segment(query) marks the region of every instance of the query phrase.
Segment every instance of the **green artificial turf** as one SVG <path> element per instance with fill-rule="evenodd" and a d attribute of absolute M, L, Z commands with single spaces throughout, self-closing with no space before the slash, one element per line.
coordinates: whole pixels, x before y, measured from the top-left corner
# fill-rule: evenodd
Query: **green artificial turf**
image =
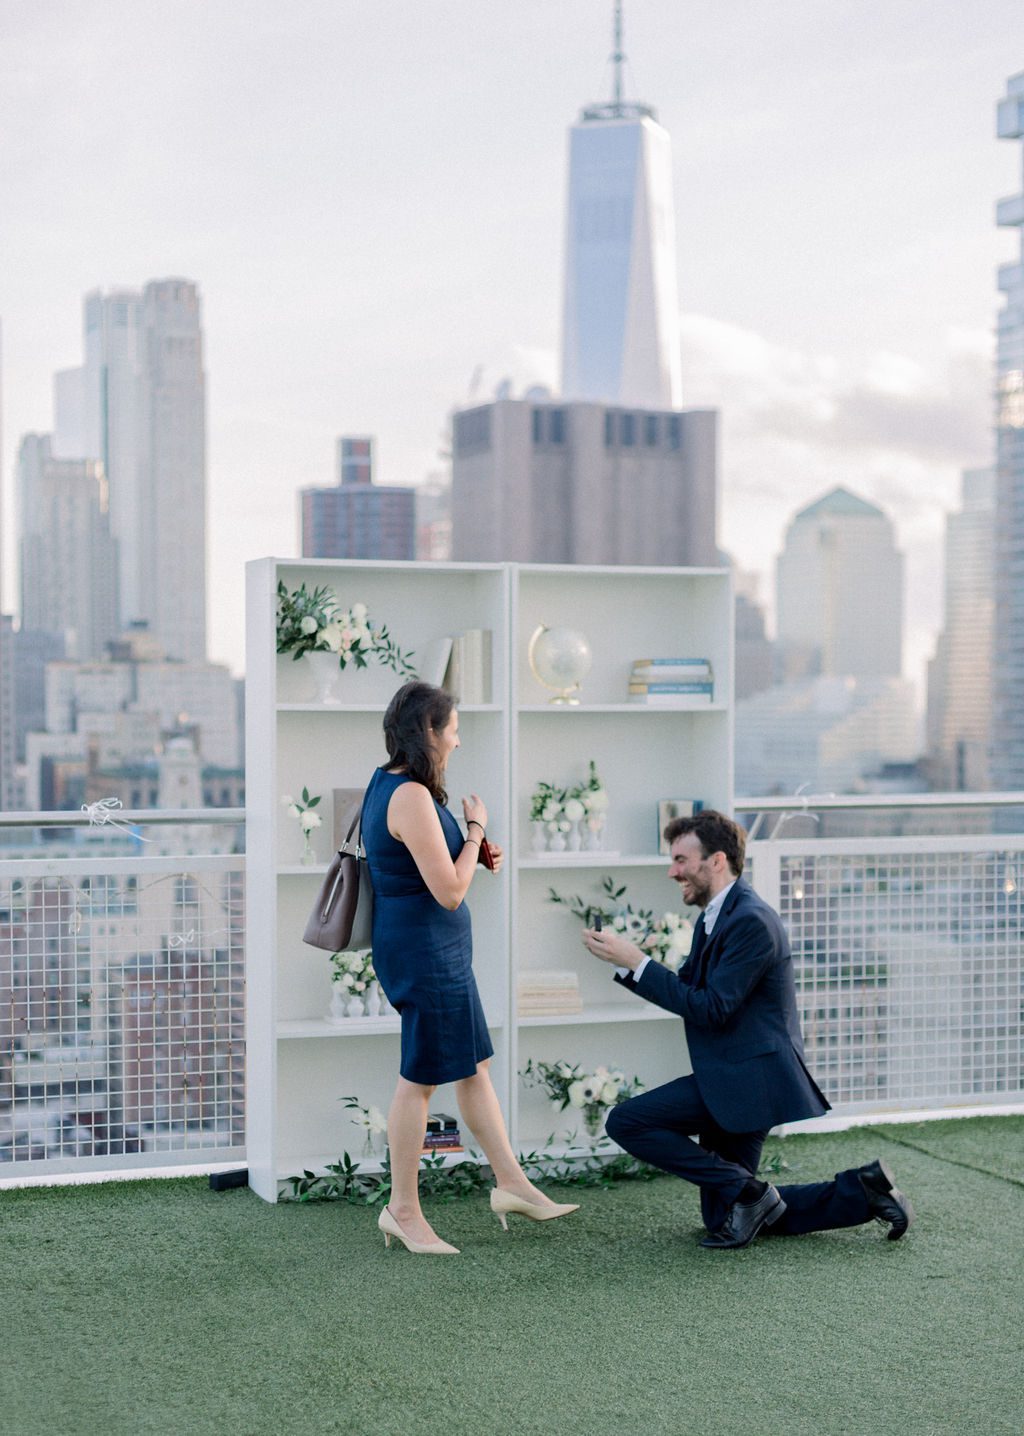
<path fill-rule="evenodd" d="M 0 1429 L 13 1436 L 47 1433 L 331 1433 L 595 1436 L 630 1433 L 805 1433 L 809 1436 L 1019 1435 L 1024 1428 L 1021 1348 L 1024 1233 L 1024 1118 L 994 1118 L 797 1137 L 769 1144 L 789 1164 L 780 1181 L 817 1180 L 882 1155 L 918 1208 L 918 1221 L 905 1241 L 889 1243 L 878 1225 L 802 1238 L 763 1239 L 737 1254 L 701 1250 L 694 1190 L 670 1178 L 579 1192 L 581 1212 L 548 1226 L 515 1222 L 505 1235 L 480 1195 L 427 1210 L 439 1233 L 462 1248 L 460 1257 L 434 1260 L 383 1247 L 372 1211 L 341 1203 L 267 1206 L 246 1189 L 213 1194 L 204 1180 L 180 1179 L 3 1193 L 4 1326 Z"/>

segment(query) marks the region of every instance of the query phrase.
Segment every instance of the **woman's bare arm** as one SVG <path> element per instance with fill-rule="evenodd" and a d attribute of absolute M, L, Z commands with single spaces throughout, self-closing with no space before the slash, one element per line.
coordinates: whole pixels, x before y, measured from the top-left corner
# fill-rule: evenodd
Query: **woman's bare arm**
<path fill-rule="evenodd" d="M 475 872 L 480 845 L 473 838 L 479 831 L 475 828 L 470 830 L 471 837 L 455 860 L 451 858 L 438 813 L 429 791 L 420 782 L 410 781 L 399 786 L 390 799 L 387 817 L 389 833 L 407 846 L 429 891 L 442 906 L 451 911 L 457 909 L 465 897 Z"/>

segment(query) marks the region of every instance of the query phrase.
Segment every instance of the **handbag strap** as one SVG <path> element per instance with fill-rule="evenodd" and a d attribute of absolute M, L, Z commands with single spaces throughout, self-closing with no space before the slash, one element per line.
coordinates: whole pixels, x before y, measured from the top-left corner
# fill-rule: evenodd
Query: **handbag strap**
<path fill-rule="evenodd" d="M 338 849 L 339 853 L 352 853 L 356 858 L 365 860 L 366 855 L 365 850 L 361 843 L 361 825 L 362 803 L 353 817 L 351 824 L 344 840 Z M 353 834 L 358 829 L 354 847 L 351 846 Z"/>

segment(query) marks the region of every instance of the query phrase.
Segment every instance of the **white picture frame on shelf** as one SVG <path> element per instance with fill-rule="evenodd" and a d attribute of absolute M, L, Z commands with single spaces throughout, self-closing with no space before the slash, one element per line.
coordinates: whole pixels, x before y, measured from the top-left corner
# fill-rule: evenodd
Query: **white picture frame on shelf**
<path fill-rule="evenodd" d="M 665 828 L 674 818 L 695 816 L 704 806 L 701 800 L 690 798 L 682 799 L 660 799 L 657 806 L 658 853 L 666 856 L 670 855 L 670 846 L 666 841 L 664 836 Z"/>

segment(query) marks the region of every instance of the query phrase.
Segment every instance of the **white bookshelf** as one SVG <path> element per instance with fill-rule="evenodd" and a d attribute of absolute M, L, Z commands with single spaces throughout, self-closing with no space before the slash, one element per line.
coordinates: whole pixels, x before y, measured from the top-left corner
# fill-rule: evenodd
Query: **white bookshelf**
<path fill-rule="evenodd" d="M 460 795 L 476 790 L 488 804 L 490 831 L 507 852 L 502 875 L 478 874 L 470 890 L 476 975 L 495 1050 L 492 1072 L 516 1147 L 525 1149 L 579 1126 L 577 1113 L 557 1114 L 536 1089 L 525 1090 L 516 1075 L 528 1058 L 621 1066 L 652 1085 L 687 1070 L 681 1022 L 649 1028 L 664 1015 L 614 986 L 611 970 L 584 952 L 578 920 L 546 898 L 549 887 L 596 897 L 604 873 L 627 885 L 629 901 L 660 912 L 678 905 L 677 889 L 666 880 L 667 860 L 657 853 L 657 801 L 692 796 L 729 811 L 732 799 L 732 596 L 728 571 L 263 559 L 247 565 L 247 965 L 248 985 L 247 1108 L 250 1185 L 271 1202 L 283 1177 L 332 1162 L 345 1150 L 358 1160 L 364 1138 L 338 1099 L 351 1094 L 385 1109 L 398 1071 L 400 1023 L 394 1016 L 329 1023 L 330 955 L 302 945 L 301 932 L 332 850 L 331 789 L 363 787 L 386 756 L 380 727 L 384 708 L 401 679 L 376 666 L 344 678 L 343 703 L 319 706 L 306 665 L 275 654 L 276 586 L 329 584 L 345 605 L 362 600 L 403 649 L 421 651 L 431 639 L 475 627 L 493 631 L 492 702 L 459 706 L 462 746 L 448 768 L 451 807 L 458 816 Z M 537 780 L 582 780 L 592 756 L 611 796 L 604 853 L 534 854 L 529 843 L 529 796 Z M 551 706 L 527 666 L 527 641 L 540 622 L 568 625 L 587 633 L 595 659 L 578 707 Z M 673 654 L 709 657 L 714 665 L 716 702 L 698 707 L 646 707 L 621 700 L 636 657 Z M 584 1010 L 576 1015 L 516 1017 L 515 994 L 519 971 L 536 967 L 578 970 Z M 280 800 L 304 787 L 323 796 L 324 826 L 314 834 L 318 863 L 301 865 L 302 835 Z M 454 1095 L 441 1089 L 434 1105 L 453 1111 Z"/>

